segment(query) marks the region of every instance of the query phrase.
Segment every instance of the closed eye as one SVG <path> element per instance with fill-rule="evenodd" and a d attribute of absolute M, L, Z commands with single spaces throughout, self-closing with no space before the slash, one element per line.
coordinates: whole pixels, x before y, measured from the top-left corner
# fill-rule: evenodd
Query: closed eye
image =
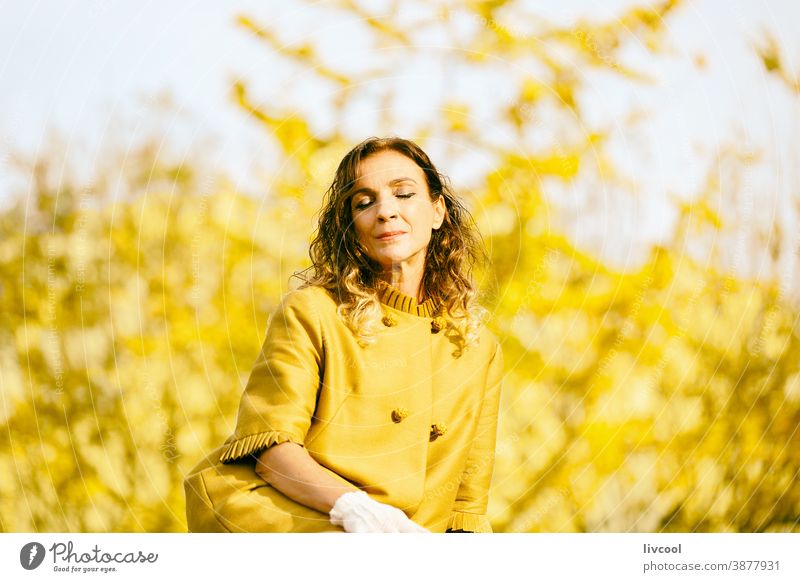
<path fill-rule="evenodd" d="M 374 200 L 370 198 L 364 198 L 357 203 L 353 205 L 353 210 L 362 210 L 366 208 L 373 203 Z M 408 193 L 403 193 L 395 194 L 396 198 L 409 199 L 417 194 L 414 192 L 410 192 Z"/>
<path fill-rule="evenodd" d="M 353 210 L 360 210 L 365 208 L 372 204 L 374 200 L 374 196 L 362 194 L 354 196 L 351 201 Z"/>

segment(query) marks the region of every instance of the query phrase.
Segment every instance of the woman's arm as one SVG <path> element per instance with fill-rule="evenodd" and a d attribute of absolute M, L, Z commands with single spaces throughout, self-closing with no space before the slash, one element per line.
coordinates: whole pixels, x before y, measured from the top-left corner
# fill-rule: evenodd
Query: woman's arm
<path fill-rule="evenodd" d="M 358 488 L 322 466 L 313 459 L 304 447 L 292 442 L 285 442 L 273 446 L 262 452 L 256 464 L 256 471 L 260 477 L 273 487 L 291 499 L 323 513 L 329 513 L 338 498 L 345 493 L 358 490 Z"/>
<path fill-rule="evenodd" d="M 447 530 L 489 533 L 492 529 L 487 516 L 488 496 L 494 465 L 498 414 L 504 368 L 502 350 L 498 344 L 487 371 L 487 385 L 476 432 L 461 479 L 454 506 L 447 526 Z"/>
<path fill-rule="evenodd" d="M 318 464 L 302 446 L 290 441 L 270 447 L 261 454 L 256 464 L 256 471 L 266 482 L 285 495 L 297 502 L 330 515 L 331 523 L 342 527 L 346 532 L 361 533 L 388 532 L 393 533 L 422 533 L 428 531 L 410 520 L 400 509 L 376 501 L 338 475 Z"/>

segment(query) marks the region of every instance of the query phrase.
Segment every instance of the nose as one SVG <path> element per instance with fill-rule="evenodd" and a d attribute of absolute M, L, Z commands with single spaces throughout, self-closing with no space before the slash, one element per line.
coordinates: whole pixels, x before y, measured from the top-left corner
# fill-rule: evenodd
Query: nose
<path fill-rule="evenodd" d="M 393 218 L 396 218 L 398 214 L 397 203 L 394 196 L 389 196 L 380 201 L 376 204 L 377 208 L 377 218 L 381 221 L 387 221 Z"/>

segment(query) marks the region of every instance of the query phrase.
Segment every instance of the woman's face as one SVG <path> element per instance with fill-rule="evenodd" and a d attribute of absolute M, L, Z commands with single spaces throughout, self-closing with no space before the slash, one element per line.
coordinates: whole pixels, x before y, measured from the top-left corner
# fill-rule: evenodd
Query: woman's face
<path fill-rule="evenodd" d="M 436 201 L 432 201 L 424 172 L 413 160 L 394 150 L 385 150 L 371 155 L 360 162 L 354 190 L 350 203 L 355 228 L 359 242 L 368 256 L 386 268 L 404 263 L 424 266 L 426 250 L 431 238 L 432 230 L 441 227 L 445 214 L 444 198 L 440 196 Z"/>

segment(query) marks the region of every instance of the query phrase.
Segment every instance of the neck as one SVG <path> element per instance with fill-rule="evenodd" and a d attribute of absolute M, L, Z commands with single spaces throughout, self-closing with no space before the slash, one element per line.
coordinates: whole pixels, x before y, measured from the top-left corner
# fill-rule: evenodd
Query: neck
<path fill-rule="evenodd" d="M 390 269 L 388 269 L 382 272 L 381 279 L 388 283 L 402 293 L 411 297 L 415 298 L 418 303 L 422 303 L 424 291 L 422 287 L 422 281 L 424 269 L 422 266 L 416 268 L 405 263 L 394 264 Z"/>

